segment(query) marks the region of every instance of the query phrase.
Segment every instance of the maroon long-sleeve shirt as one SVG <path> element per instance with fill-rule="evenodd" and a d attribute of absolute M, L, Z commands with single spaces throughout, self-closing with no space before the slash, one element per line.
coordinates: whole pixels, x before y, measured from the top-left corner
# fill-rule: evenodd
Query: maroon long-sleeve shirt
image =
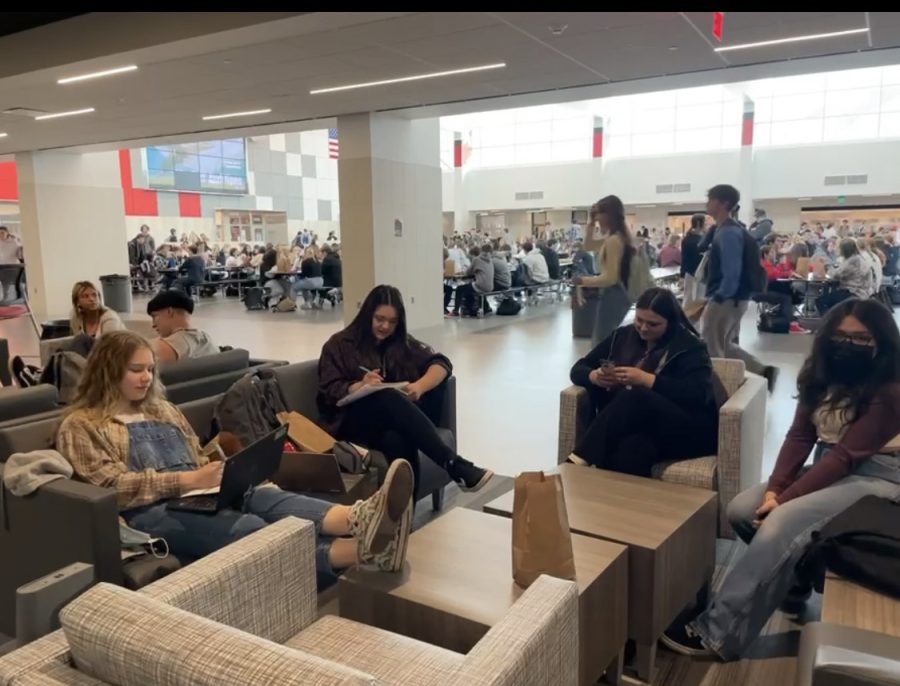
<path fill-rule="evenodd" d="M 885 387 L 862 414 L 848 427 L 841 439 L 826 455 L 798 478 L 801 469 L 818 439 L 817 430 L 812 418 L 813 410 L 798 403 L 793 423 L 786 436 L 767 487 L 776 493 L 778 502 L 783 503 L 787 501 L 827 487 L 852 473 L 856 463 L 882 451 L 883 447 L 900 433 L 900 384 L 892 384 Z"/>

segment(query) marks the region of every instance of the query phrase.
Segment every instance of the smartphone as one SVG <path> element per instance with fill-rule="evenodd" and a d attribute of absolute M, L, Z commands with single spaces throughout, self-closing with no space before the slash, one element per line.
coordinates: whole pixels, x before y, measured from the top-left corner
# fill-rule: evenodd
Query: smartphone
<path fill-rule="evenodd" d="M 605 360 L 601 360 L 599 367 L 604 374 L 611 374 L 615 370 L 616 366 L 615 362 L 606 358 Z"/>

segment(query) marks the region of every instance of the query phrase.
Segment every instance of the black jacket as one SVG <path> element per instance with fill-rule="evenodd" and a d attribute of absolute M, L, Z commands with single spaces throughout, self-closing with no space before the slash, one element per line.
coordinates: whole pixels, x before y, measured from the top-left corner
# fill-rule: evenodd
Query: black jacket
<path fill-rule="evenodd" d="M 702 237 L 700 232 L 694 231 L 690 231 L 684 237 L 682 243 L 682 253 L 681 276 L 689 275 L 694 276 L 697 268 L 699 266 L 702 256 L 700 249 L 700 244 Z"/>
<path fill-rule="evenodd" d="M 328 253 L 322 261 L 322 275 L 325 287 L 334 288 L 338 288 L 342 287 L 342 263 L 340 257 L 333 253 Z"/>
<path fill-rule="evenodd" d="M 560 261 L 557 252 L 548 247 L 544 246 L 542 247 L 538 247 L 547 264 L 549 277 L 552 280 L 559 280 L 561 275 Z"/>
<path fill-rule="evenodd" d="M 656 377 L 652 390 L 676 403 L 688 412 L 702 414 L 714 423 L 718 423 L 718 407 L 714 385 L 712 364 L 705 342 L 680 325 L 662 344 L 664 352 L 660 365 L 655 371 Z M 585 388 L 592 392 L 598 388 L 590 382 L 589 375 L 591 371 L 600 367 L 603 360 L 611 360 L 620 366 L 634 366 L 646 349 L 646 345 L 633 325 L 626 325 L 618 329 L 574 365 L 570 375 L 572 383 Z"/>

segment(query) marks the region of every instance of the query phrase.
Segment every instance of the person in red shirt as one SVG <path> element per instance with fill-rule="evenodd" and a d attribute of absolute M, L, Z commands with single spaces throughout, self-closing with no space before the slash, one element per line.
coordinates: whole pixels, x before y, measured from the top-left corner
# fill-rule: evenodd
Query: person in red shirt
<path fill-rule="evenodd" d="M 900 502 L 900 331 L 890 311 L 876 300 L 848 299 L 833 307 L 825 318 L 798 377 L 798 402 L 793 423 L 787 434 L 768 482 L 749 488 L 735 497 L 728 507 L 728 518 L 734 530 L 750 546 L 730 571 L 708 605 L 691 623 L 671 626 L 662 641 L 675 651 L 690 655 L 714 655 L 724 660 L 741 658 L 748 650 L 776 608 L 780 606 L 788 614 L 800 614 L 812 589 L 798 586 L 794 570 L 813 540 L 813 533 L 867 494 Z M 807 470 L 803 467 L 812 452 L 815 460 Z"/>
<path fill-rule="evenodd" d="M 791 282 L 782 280 L 791 278 L 793 274 L 793 268 L 786 260 L 778 261 L 778 248 L 773 242 L 762 248 L 761 263 L 767 274 L 768 282 L 767 292 L 754 295 L 754 301 L 775 307 L 774 316 L 794 318 L 793 311 L 793 295 L 791 289 Z"/>

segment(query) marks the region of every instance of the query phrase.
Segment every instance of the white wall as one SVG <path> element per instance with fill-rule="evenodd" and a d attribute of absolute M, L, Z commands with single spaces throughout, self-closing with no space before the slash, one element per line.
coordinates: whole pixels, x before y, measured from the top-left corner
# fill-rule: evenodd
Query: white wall
<path fill-rule="evenodd" d="M 596 189 L 592 187 L 591 171 L 592 163 L 588 161 L 569 164 L 556 164 L 469 170 L 465 182 L 468 210 L 475 211 L 502 209 L 531 209 L 543 207 L 560 207 L 589 205 L 597 199 L 585 200 L 596 195 Z M 516 192 L 543 191 L 543 199 L 520 201 L 515 199 Z"/>
<path fill-rule="evenodd" d="M 71 307 L 71 287 L 78 280 L 97 281 L 100 275 L 115 273 L 129 275 L 125 230 L 124 205 L 120 179 L 118 154 L 114 152 L 75 154 L 52 152 L 35 152 L 16 155 L 19 182 L 21 226 L 30 302 L 38 317 L 66 317 Z"/>

